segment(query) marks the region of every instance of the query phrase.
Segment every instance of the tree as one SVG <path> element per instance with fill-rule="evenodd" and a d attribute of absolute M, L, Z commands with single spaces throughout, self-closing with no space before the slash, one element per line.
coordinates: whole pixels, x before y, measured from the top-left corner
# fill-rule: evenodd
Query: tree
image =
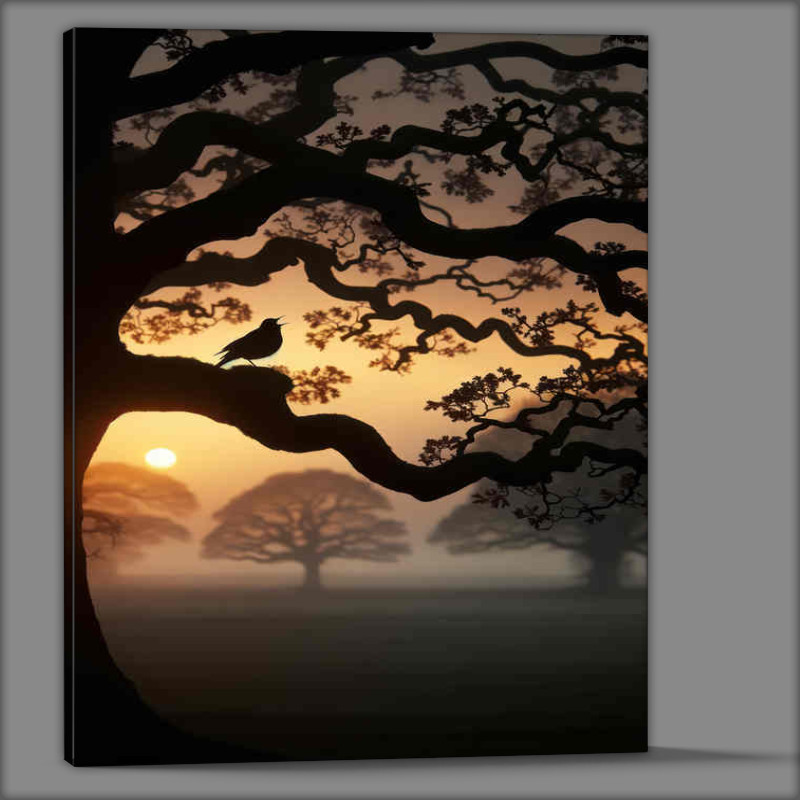
<path fill-rule="evenodd" d="M 436 526 L 428 541 L 443 544 L 454 554 L 523 549 L 539 545 L 570 551 L 585 570 L 586 586 L 592 592 L 605 595 L 619 589 L 627 554 L 647 555 L 647 476 L 624 472 L 621 476 L 589 461 L 573 472 L 561 472 L 544 481 L 516 487 L 489 481 L 478 482 L 471 502 L 456 508 Z M 525 406 L 519 412 L 486 427 L 483 413 L 470 411 L 477 405 L 473 384 L 464 385 L 455 405 L 452 397 L 437 405 L 452 413 L 468 408 L 474 432 L 481 432 L 480 446 L 513 459 L 522 457 L 530 448 L 531 429 L 518 425 L 520 417 L 531 416 L 538 420 L 540 443 L 559 436 L 583 402 L 579 394 L 570 403 L 562 388 L 558 405 L 544 401 L 535 407 Z M 642 418 L 624 414 L 616 418 L 593 417 L 580 437 L 584 443 L 637 452 L 646 452 L 646 430 Z M 517 393 L 530 391 L 513 375 L 510 386 L 489 403 L 497 409 L 509 406 L 513 389 Z M 609 389 L 604 392 L 607 409 L 624 408 L 627 393 Z"/>
<path fill-rule="evenodd" d="M 647 93 L 644 84 L 614 88 L 623 73 L 643 74 L 647 66 L 646 38 L 633 36 L 606 37 L 588 54 L 573 55 L 529 39 L 426 52 L 437 38 L 429 34 L 223 31 L 205 44 L 186 31 L 83 29 L 69 33 L 65 80 L 67 119 L 67 286 L 74 286 L 66 323 L 65 426 L 67 442 L 65 523 L 68 531 L 81 530 L 81 486 L 85 469 L 110 423 L 128 411 L 183 411 L 229 424 L 269 448 L 299 453 L 333 448 L 360 474 L 386 488 L 431 501 L 487 478 L 499 488 L 546 485 L 554 475 L 590 467 L 638 486 L 648 467 L 644 452 L 583 441 L 581 433 L 646 414 L 645 291 L 622 272 L 647 268 L 647 252 L 608 240 L 589 248 L 570 232 L 589 219 L 644 232 L 647 227 Z M 507 367 L 475 379 L 431 406 L 470 426 L 464 436 L 430 439 L 418 464 L 401 459 L 373 426 L 342 414 L 296 414 L 290 403 L 325 402 L 351 379 L 339 365 L 320 365 L 309 371 L 239 366 L 224 371 L 194 359 L 133 354 L 122 340 L 160 341 L 222 321 L 235 325 L 247 320 L 250 311 L 235 295 L 209 300 L 232 285 L 261 286 L 280 270 L 301 265 L 309 282 L 337 302 L 307 317 L 309 341 L 323 351 L 333 339 L 348 340 L 372 353 L 375 369 L 408 373 L 421 356 L 457 357 L 491 336 L 499 337 L 517 357 L 558 356 L 570 365 L 534 386 L 534 404 L 513 422 L 533 443 L 516 461 L 474 447 L 481 432 L 503 423 L 491 415 L 511 392 L 528 391 L 527 383 Z M 82 710 L 67 727 L 72 760 L 196 760 L 209 757 L 201 744 L 185 741 L 147 716 L 108 653 L 89 597 L 82 541 L 67 535 L 68 603 L 66 622 L 68 704 L 76 698 Z M 479 296 L 489 303 L 523 301 L 568 284 L 595 299 L 535 314 L 513 305 L 475 325 L 458 313 L 435 313 L 424 303 L 393 297 L 436 284 Z M 502 180 L 521 186 L 512 224 L 463 225 L 449 204 L 490 204 Z M 357 124 L 363 108 L 400 109 L 399 99 L 448 104 L 438 127 L 393 120 L 363 129 Z M 268 221 L 265 244 L 253 257 L 237 258 L 214 243 L 254 235 Z M 550 79 L 505 78 L 498 63 L 510 58 L 545 67 Z M 375 91 L 359 99 L 340 87 L 361 73 L 375 79 Z M 536 425 L 539 404 L 568 410 L 553 431 Z M 402 341 L 400 319 L 418 329 L 415 342 Z M 142 55 L 162 57 L 150 70 L 136 71 Z M 482 269 L 487 259 L 503 265 L 502 274 Z M 616 330 L 606 330 L 608 316 L 624 318 Z M 612 502 L 624 503 L 631 494 L 621 489 Z M 125 736 L 100 737 L 111 725 Z M 610 404 L 608 389 L 626 394 Z"/>
<path fill-rule="evenodd" d="M 167 539 L 186 541 L 190 538 L 190 531 L 170 517 L 187 515 L 198 507 L 196 498 L 183 483 L 161 473 L 123 463 L 98 463 L 91 466 L 85 474 L 83 485 L 83 516 L 82 539 L 91 574 L 97 579 L 116 574 L 118 564 L 142 558 L 146 549 Z M 155 515 L 146 511 L 163 512 Z"/>
<path fill-rule="evenodd" d="M 626 555 L 630 553 L 646 554 L 646 540 L 645 519 L 641 514 L 621 511 L 618 507 L 610 514 L 592 525 L 577 521 L 562 524 L 549 530 L 539 530 L 508 508 L 499 508 L 486 504 L 465 503 L 457 507 L 439 523 L 428 539 L 432 543 L 446 545 L 449 552 L 456 554 L 482 553 L 492 551 L 527 549 L 538 545 L 570 551 L 586 566 L 586 586 L 590 592 L 605 595 L 619 590 Z"/>
<path fill-rule="evenodd" d="M 283 473 L 269 477 L 264 482 L 233 499 L 214 515 L 221 522 L 202 542 L 203 557 L 253 561 L 264 564 L 288 562 L 299 562 L 305 570 L 304 590 L 317 591 L 321 588 L 320 568 L 327 560 L 335 558 L 382 562 L 395 562 L 399 556 L 410 552 L 410 546 L 396 539 L 406 534 L 405 526 L 399 521 L 379 517 L 374 512 L 391 508 L 385 496 L 363 481 L 328 470 L 311 470 L 300 473 Z"/>

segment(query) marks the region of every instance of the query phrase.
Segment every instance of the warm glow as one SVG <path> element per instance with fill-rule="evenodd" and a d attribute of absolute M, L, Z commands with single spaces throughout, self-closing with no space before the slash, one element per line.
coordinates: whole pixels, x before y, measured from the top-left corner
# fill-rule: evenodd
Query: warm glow
<path fill-rule="evenodd" d="M 145 460 L 149 465 L 158 468 L 168 468 L 174 465 L 176 461 L 176 456 L 174 452 L 166 448 L 155 448 L 146 453 Z"/>

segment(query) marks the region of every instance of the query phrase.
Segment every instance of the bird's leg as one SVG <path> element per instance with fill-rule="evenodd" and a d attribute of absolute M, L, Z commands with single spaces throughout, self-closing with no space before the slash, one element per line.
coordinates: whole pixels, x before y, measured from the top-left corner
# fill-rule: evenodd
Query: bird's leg
<path fill-rule="evenodd" d="M 256 367 L 257 365 L 254 364 L 252 360 L 248 359 L 247 359 L 252 366 Z"/>

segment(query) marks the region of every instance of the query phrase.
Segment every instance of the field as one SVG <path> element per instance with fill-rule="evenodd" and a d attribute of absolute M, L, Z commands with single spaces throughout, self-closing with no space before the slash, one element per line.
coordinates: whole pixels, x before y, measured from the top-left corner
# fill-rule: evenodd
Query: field
<path fill-rule="evenodd" d="M 248 587 L 172 588 L 126 583 L 93 590 L 99 617 L 116 662 L 137 685 L 144 699 L 159 713 L 182 728 L 202 736 L 257 749 L 269 757 L 296 759 L 372 758 L 634 751 L 646 750 L 646 601 L 644 592 L 631 590 L 613 598 L 599 599 L 564 590 L 488 591 L 335 590 L 313 599 L 291 591 Z"/>

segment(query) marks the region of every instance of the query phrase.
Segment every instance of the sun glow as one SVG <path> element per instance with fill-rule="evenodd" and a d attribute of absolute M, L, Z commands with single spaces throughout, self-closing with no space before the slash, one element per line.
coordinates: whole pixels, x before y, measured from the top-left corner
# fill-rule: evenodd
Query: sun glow
<path fill-rule="evenodd" d="M 175 453 L 169 449 L 165 448 L 156 448 L 147 452 L 145 459 L 150 466 L 163 469 L 171 467 L 175 464 L 177 459 Z"/>

